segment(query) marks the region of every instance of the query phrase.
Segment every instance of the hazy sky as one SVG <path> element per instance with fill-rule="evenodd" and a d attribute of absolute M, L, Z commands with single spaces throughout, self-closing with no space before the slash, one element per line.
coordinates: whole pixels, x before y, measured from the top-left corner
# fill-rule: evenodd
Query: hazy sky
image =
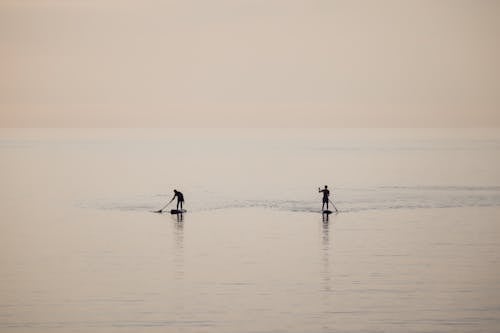
<path fill-rule="evenodd" d="M 0 0 L 0 127 L 162 127 L 225 126 L 290 127 L 395 127 L 500 126 L 500 1 L 492 0 L 329 0 L 198 0 L 161 1 L 81 0 Z"/>

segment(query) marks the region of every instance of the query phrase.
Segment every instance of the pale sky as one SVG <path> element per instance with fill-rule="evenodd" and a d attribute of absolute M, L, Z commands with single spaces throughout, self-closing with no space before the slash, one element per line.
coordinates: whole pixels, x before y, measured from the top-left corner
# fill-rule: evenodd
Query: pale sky
<path fill-rule="evenodd" d="M 500 127 L 500 0 L 303 0 L 190 0 L 168 1 L 76 0 L 0 0 L 0 127 L 364 127 Z"/>

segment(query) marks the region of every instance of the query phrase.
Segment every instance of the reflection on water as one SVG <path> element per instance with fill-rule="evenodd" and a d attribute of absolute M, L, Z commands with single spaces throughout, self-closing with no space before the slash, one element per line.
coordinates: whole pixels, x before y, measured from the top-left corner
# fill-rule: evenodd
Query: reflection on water
<path fill-rule="evenodd" d="M 330 220 L 330 214 L 322 214 L 321 235 L 321 269 L 320 273 L 321 283 L 321 297 L 323 312 L 321 316 L 323 324 L 321 329 L 325 332 L 329 332 L 331 329 L 328 318 L 332 315 L 330 312 L 332 307 L 331 302 L 335 301 L 333 293 L 333 287 L 334 281 L 332 280 L 331 263 L 331 252 L 333 248 L 330 242 L 330 229 L 332 228 Z"/>
<path fill-rule="evenodd" d="M 174 237 L 174 258 L 173 256 L 174 262 L 175 276 L 175 280 L 182 281 L 184 277 L 184 231 L 183 214 L 173 214 L 177 216 L 175 216 L 175 223 L 173 223 L 174 227 L 173 233 Z"/>
<path fill-rule="evenodd" d="M 322 237 L 321 248 L 323 269 L 321 275 L 323 283 L 323 292 L 327 292 L 331 291 L 331 287 L 330 280 L 331 276 L 330 271 L 330 255 L 329 257 L 331 247 L 329 234 L 330 230 L 330 223 L 327 217 L 326 222 L 323 218 L 322 229 Z M 323 214 L 326 215 L 328 214 Z"/>
<path fill-rule="evenodd" d="M 171 214 L 173 219 L 177 222 L 180 223 L 182 223 L 184 220 L 184 214 L 180 213 L 176 213 L 178 214 Z"/>
<path fill-rule="evenodd" d="M 328 224 L 330 216 L 330 214 L 328 213 L 322 213 L 322 219 L 324 224 Z"/>

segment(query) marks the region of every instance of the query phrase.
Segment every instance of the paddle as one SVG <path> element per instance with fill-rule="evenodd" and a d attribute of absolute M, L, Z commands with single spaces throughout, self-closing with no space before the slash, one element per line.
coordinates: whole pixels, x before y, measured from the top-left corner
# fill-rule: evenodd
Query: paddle
<path fill-rule="evenodd" d="M 156 213 L 162 213 L 163 209 L 164 209 L 175 199 L 173 199 L 169 201 L 164 207 L 157 211 L 154 212 Z"/>
<path fill-rule="evenodd" d="M 338 213 L 339 212 L 334 203 L 329 199 L 328 199 L 335 209 L 336 212 Z"/>

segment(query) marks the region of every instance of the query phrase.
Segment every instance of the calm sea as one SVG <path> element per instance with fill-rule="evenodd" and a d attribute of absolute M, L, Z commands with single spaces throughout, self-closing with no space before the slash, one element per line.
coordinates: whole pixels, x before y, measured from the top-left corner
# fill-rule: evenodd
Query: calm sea
<path fill-rule="evenodd" d="M 0 332 L 460 332 L 496 332 L 500 326 L 500 134 L 499 129 L 325 129 L 315 130 L 291 129 L 1 129 L 0 134 L 0 261 Z M 187 215 L 153 214 L 171 199 L 175 188 L 185 193 Z M 339 214 L 322 217 L 320 187 L 328 185 Z"/>

